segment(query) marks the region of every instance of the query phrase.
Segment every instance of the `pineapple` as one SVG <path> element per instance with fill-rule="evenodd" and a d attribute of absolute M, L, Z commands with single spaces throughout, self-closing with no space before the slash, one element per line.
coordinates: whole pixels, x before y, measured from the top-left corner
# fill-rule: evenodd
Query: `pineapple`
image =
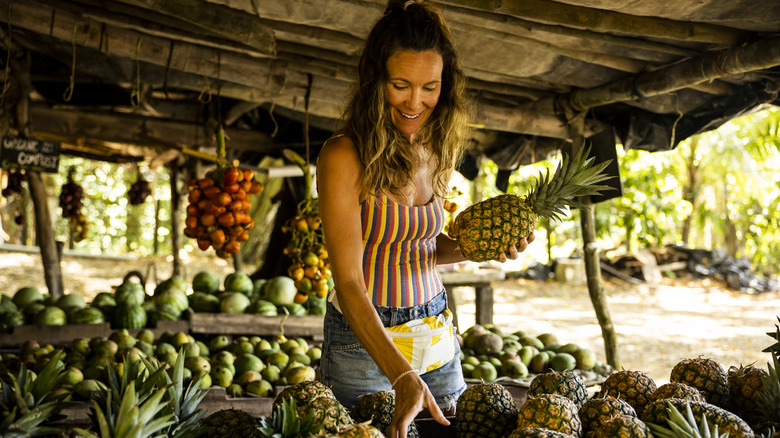
<path fill-rule="evenodd" d="M 355 424 L 348 411 L 338 400 L 327 397 L 318 397 L 302 407 L 298 409 L 298 416 L 304 418 L 309 414 L 311 414 L 315 423 L 322 423 L 324 428 L 328 432 L 337 432 L 344 427 Z"/>
<path fill-rule="evenodd" d="M 383 434 L 387 434 L 387 430 L 393 418 L 395 405 L 395 396 L 393 392 L 387 390 L 362 396 L 353 409 L 353 417 L 355 421 L 360 422 L 370 421 L 372 426 L 380 430 Z M 407 437 L 412 438 L 419 438 L 419 433 L 414 422 L 411 422 L 407 433 Z"/>
<path fill-rule="evenodd" d="M 613 417 L 597 428 L 592 435 L 593 438 L 612 438 L 616 437 L 625 438 L 649 438 L 652 436 L 647 425 L 635 416 L 619 414 Z"/>
<path fill-rule="evenodd" d="M 730 410 L 746 421 L 751 427 L 755 427 L 758 422 L 758 416 L 759 394 L 763 386 L 763 382 L 768 376 L 767 371 L 755 367 L 751 365 L 745 366 L 740 365 L 738 368 L 734 366 L 730 367 L 728 371 L 728 383 L 730 396 L 729 401 Z"/>
<path fill-rule="evenodd" d="M 508 390 L 499 384 L 483 382 L 470 387 L 458 398 L 456 405 L 456 430 L 460 438 L 492 438 L 505 437 L 514 430 L 518 412 L 515 402 Z"/>
<path fill-rule="evenodd" d="M 649 425 L 653 433 L 656 438 L 727 438 L 729 434 L 719 432 L 718 424 L 709 425 L 706 414 L 702 414 L 700 418 L 696 418 L 691 409 L 690 404 L 685 403 L 685 416 L 672 404 L 668 404 L 668 415 L 667 422 L 670 428 L 655 424 Z"/>
<path fill-rule="evenodd" d="M 578 410 L 588 399 L 588 393 L 584 382 L 582 378 L 570 371 L 558 372 L 553 371 L 547 373 L 539 374 L 533 378 L 530 384 L 527 395 L 530 397 L 542 394 L 557 394 L 568 398 L 573 401 Z"/>
<path fill-rule="evenodd" d="M 713 360 L 708 358 L 699 357 L 692 359 L 686 359 L 682 360 L 675 365 L 671 372 L 670 381 L 684 383 L 694 387 L 698 389 L 705 400 L 709 403 L 727 409 L 729 396 L 728 377 L 726 372 L 720 364 Z"/>
<path fill-rule="evenodd" d="M 235 409 L 222 409 L 208 416 L 201 421 L 201 427 L 204 432 L 204 437 L 209 438 L 239 438 L 244 437 L 248 438 L 261 436 L 258 422 L 253 416 L 246 412 Z M 297 413 L 294 415 L 297 420 Z"/>
<path fill-rule="evenodd" d="M 99 434 L 79 428 L 73 429 L 85 438 L 126 438 L 155 436 L 173 424 L 173 414 L 165 414 L 166 404 L 162 401 L 167 389 L 162 388 L 147 396 L 136 391 L 136 385 L 131 380 L 129 384 L 122 389 L 117 408 L 112 401 L 113 393 L 103 389 L 98 399 L 93 401 L 90 417 Z"/>
<path fill-rule="evenodd" d="M 581 436 L 582 428 L 575 403 L 563 396 L 552 394 L 542 394 L 537 396 L 528 398 L 523 405 L 519 408 L 517 418 L 517 428 L 539 427 L 559 432 L 570 435 Z"/>
<path fill-rule="evenodd" d="M 665 400 L 655 401 L 647 405 L 643 414 L 640 418 L 647 424 L 665 425 L 670 417 L 670 411 L 669 407 L 672 406 L 679 411 L 687 410 L 686 405 L 687 403 L 693 416 L 697 421 L 702 421 L 703 416 L 706 416 L 708 424 L 717 425 L 721 432 L 728 433 L 730 438 L 754 438 L 754 433 L 747 423 L 736 415 L 724 409 L 706 402 L 698 402 L 689 400 L 677 399 L 667 399 Z"/>
<path fill-rule="evenodd" d="M 529 428 L 518 428 L 513 431 L 507 438 L 569 438 L 573 436 L 562 433 L 553 431 L 552 430 L 534 427 Z"/>
<path fill-rule="evenodd" d="M 328 434 L 323 437 L 325 438 L 385 438 L 383 434 L 376 428 L 372 426 L 367 422 L 354 424 L 342 430 L 337 434 Z"/>
<path fill-rule="evenodd" d="M 651 402 L 673 398 L 682 399 L 686 399 L 694 401 L 705 401 L 698 389 L 683 383 L 675 382 L 669 382 L 658 387 L 652 394 L 649 401 Z"/>
<path fill-rule="evenodd" d="M 54 389 L 58 387 L 64 376 L 63 355 L 62 351 L 56 351 L 37 376 L 23 365 L 19 370 L 18 374 L 8 373 L 0 384 L 2 390 L 0 394 L 0 437 L 28 437 L 60 434 L 60 430 L 49 424 L 64 417 L 59 412 L 72 404 L 64 401 L 68 393 L 61 393 L 55 396 Z"/>
<path fill-rule="evenodd" d="M 588 158 L 588 150 L 581 146 L 572 160 L 566 153 L 552 178 L 549 172 L 540 174 L 536 184 L 524 198 L 510 194 L 501 195 L 475 204 L 467 208 L 457 216 L 450 228 L 450 237 L 457 240 L 461 253 L 466 259 L 479 262 L 497 259 L 501 253 L 508 253 L 511 246 L 532 233 L 539 217 L 560 220 L 564 214 L 563 206 L 578 207 L 585 207 L 576 197 L 594 195 L 610 187 L 597 184 L 611 177 L 601 172 L 609 164 L 609 160 L 593 166 L 594 158 Z"/>
<path fill-rule="evenodd" d="M 286 398 L 293 398 L 296 402 L 297 406 L 301 407 L 306 405 L 310 401 L 322 396 L 335 399 L 334 395 L 330 389 L 318 381 L 305 381 L 296 384 L 290 385 L 279 393 L 274 400 L 273 405 L 275 407 L 281 404 Z"/>
<path fill-rule="evenodd" d="M 273 407 L 273 413 L 271 418 L 261 418 L 259 430 L 257 428 L 252 429 L 248 424 L 243 432 L 230 436 L 241 437 L 247 437 L 260 436 L 266 438 L 280 438 L 307 437 L 317 435 L 323 428 L 323 421 L 316 421 L 312 411 L 300 419 L 297 405 L 293 397 L 283 399 L 278 405 Z M 247 416 L 249 415 L 242 411 L 236 411 Z"/>
<path fill-rule="evenodd" d="M 762 386 L 757 396 L 758 401 L 757 406 L 757 421 L 760 426 L 757 426 L 760 431 L 780 431 L 780 361 L 775 352 L 772 355 L 772 363 L 768 363 L 768 373 L 762 379 Z"/>
<path fill-rule="evenodd" d="M 592 398 L 586 401 L 583 406 L 579 409 L 578 414 L 582 424 L 583 433 L 587 433 L 595 430 L 612 418 L 617 415 L 624 415 L 637 416 L 635 411 L 627 402 L 611 396 L 605 396 L 601 398 Z"/>
<path fill-rule="evenodd" d="M 632 406 L 638 415 L 641 416 L 645 405 L 647 404 L 652 394 L 657 388 L 653 379 L 646 374 L 639 371 L 623 370 L 610 374 L 602 384 L 599 396 L 609 395 L 623 400 Z"/>

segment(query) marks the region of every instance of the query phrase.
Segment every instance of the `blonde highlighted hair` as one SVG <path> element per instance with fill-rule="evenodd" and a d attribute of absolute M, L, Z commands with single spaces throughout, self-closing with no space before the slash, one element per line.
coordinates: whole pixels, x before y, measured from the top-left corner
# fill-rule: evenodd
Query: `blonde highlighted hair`
<path fill-rule="evenodd" d="M 358 66 L 358 76 L 354 91 L 343 115 L 346 133 L 356 143 L 363 168 L 361 179 L 363 192 L 387 191 L 395 193 L 410 182 L 419 165 L 420 152 L 395 127 L 391 121 L 386 88 L 388 77 L 386 64 L 391 55 L 400 49 L 415 52 L 434 51 L 442 57 L 443 65 L 440 97 L 429 119 L 416 137 L 429 152 L 436 164 L 433 174 L 434 193 L 438 196 L 445 196 L 451 173 L 457 166 L 466 148 L 470 104 L 466 94 L 466 77 L 461 69 L 449 31 L 438 11 L 433 7 L 418 1 L 391 0 L 384 14 L 374 26 L 368 36 Z"/>

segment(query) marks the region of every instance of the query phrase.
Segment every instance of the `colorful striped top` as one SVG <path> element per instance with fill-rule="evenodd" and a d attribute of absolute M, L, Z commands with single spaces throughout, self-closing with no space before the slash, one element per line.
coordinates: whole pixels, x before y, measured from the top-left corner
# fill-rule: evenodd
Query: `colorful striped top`
<path fill-rule="evenodd" d="M 363 257 L 363 267 L 366 286 L 373 303 L 380 306 L 403 307 L 420 305 L 429 301 L 443 290 L 443 284 L 436 268 L 436 238 L 442 231 L 445 219 L 441 198 L 435 197 L 425 205 L 408 206 L 394 202 L 385 195 L 369 195 L 361 205 L 361 212 L 364 250 Z"/>

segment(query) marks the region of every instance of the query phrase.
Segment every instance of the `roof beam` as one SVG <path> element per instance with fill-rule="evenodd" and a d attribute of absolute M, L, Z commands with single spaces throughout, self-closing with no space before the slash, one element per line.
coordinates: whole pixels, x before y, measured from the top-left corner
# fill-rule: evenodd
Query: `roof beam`
<path fill-rule="evenodd" d="M 528 105 L 527 109 L 547 113 L 556 113 L 556 104 L 577 113 L 592 108 L 619 102 L 635 101 L 643 98 L 672 93 L 685 88 L 692 88 L 700 84 L 726 77 L 772 68 L 780 65 L 780 36 L 756 41 L 748 45 L 717 52 L 709 52 L 701 57 L 687 60 L 659 70 L 622 79 L 609 84 L 588 89 L 578 90 L 552 98 L 546 98 Z"/>
<path fill-rule="evenodd" d="M 645 36 L 668 40 L 726 45 L 734 45 L 742 39 L 743 32 L 725 27 L 706 24 L 682 22 L 663 18 L 637 16 L 606 10 L 600 10 L 545 0 L 439 0 L 440 3 L 513 16 L 537 22 L 593 31 L 603 33 L 614 33 L 626 35 L 634 35 L 641 34 Z"/>

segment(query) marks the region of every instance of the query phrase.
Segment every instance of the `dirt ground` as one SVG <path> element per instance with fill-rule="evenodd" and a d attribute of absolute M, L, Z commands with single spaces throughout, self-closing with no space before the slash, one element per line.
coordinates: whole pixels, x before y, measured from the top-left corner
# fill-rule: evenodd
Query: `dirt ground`
<path fill-rule="evenodd" d="M 721 283 L 705 280 L 667 280 L 655 287 L 641 286 L 618 280 L 606 282 L 607 303 L 618 336 L 619 358 L 623 368 L 644 371 L 660 384 L 667 382 L 672 368 L 680 359 L 702 355 L 716 360 L 726 368 L 732 365 L 755 363 L 765 368 L 769 355 L 760 351 L 773 342 L 765 333 L 774 330 L 780 310 L 780 291 L 752 295 L 726 289 Z M 586 286 L 565 284 L 553 281 L 534 281 L 518 279 L 494 283 L 494 322 L 506 332 L 523 330 L 533 335 L 549 332 L 555 334 L 562 343 L 573 342 L 595 350 L 601 361 L 605 359 L 602 336 Z M 153 289 L 155 270 L 159 282 L 171 276 L 172 263 L 169 258 L 117 259 L 84 258 L 65 255 L 62 262 L 63 282 L 67 293 L 78 293 L 90 298 L 119 284 L 126 273 L 137 270 L 150 279 L 149 292 Z M 0 283 L 3 293 L 11 295 L 22 286 L 36 286 L 45 291 L 40 255 L 0 251 Z M 185 276 L 190 278 L 203 269 L 223 276 L 233 270 L 223 259 L 205 257 L 193 258 L 186 257 L 182 260 L 186 269 Z M 465 287 L 454 290 L 460 324 L 463 329 L 474 324 L 474 289 Z"/>

